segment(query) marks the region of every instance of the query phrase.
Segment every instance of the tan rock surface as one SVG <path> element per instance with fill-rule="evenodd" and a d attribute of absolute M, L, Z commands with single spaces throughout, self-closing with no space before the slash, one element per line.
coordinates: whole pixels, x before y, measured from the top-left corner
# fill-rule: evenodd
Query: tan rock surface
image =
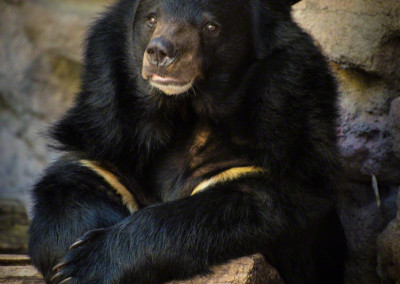
<path fill-rule="evenodd" d="M 0 145 L 0 198 L 17 198 L 24 201 L 28 208 L 31 202 L 28 195 L 28 190 L 48 162 L 54 159 L 55 154 L 50 152 L 46 148 L 47 142 L 42 135 L 49 123 L 59 117 L 71 103 L 73 98 L 79 87 L 79 80 L 81 52 L 82 43 L 87 27 L 104 5 L 114 1 L 108 0 L 93 0 L 89 1 L 67 0 L 46 0 L 24 1 L 12 0 L 14 1 L 0 1 Z"/>
<path fill-rule="evenodd" d="M 307 30 L 311 32 L 321 45 L 331 60 L 352 67 L 356 67 L 366 71 L 380 74 L 386 77 L 390 75 L 399 75 L 400 51 L 397 47 L 400 45 L 400 38 L 398 32 L 400 28 L 400 2 L 397 0 L 379 0 L 375 1 L 355 0 L 350 1 L 346 0 L 304 0 L 295 6 L 294 18 Z"/>
<path fill-rule="evenodd" d="M 216 266 L 211 269 L 212 274 L 207 276 L 198 276 L 190 280 L 184 281 L 173 281 L 168 284 L 202 284 L 206 283 L 211 284 L 223 283 L 240 284 L 282 284 L 284 283 L 276 269 L 269 265 L 261 255 L 255 255 L 250 257 L 245 257 L 234 260 L 222 265 Z"/>
<path fill-rule="evenodd" d="M 169 284 L 215 284 L 219 283 L 242 284 L 282 284 L 284 283 L 275 269 L 266 263 L 265 259 L 260 255 L 254 255 L 249 257 L 245 257 L 230 261 L 229 263 L 217 266 L 211 268 L 211 274 L 206 276 L 199 276 L 187 281 L 177 281 L 169 282 Z M 33 266 L 29 265 L 30 261 L 28 257 L 21 255 L 0 255 L 0 283 L 28 284 L 29 283 L 44 283 L 41 276 Z"/>
<path fill-rule="evenodd" d="M 342 155 L 344 168 L 344 180 L 347 184 L 343 189 L 343 197 L 339 205 L 346 233 L 349 250 L 346 278 L 347 283 L 379 283 L 380 279 L 376 271 L 377 263 L 377 250 L 376 241 L 377 237 L 395 216 L 397 188 L 400 184 L 400 157 L 399 152 L 400 130 L 398 121 L 400 117 L 398 102 L 400 95 L 400 1 L 396 0 L 375 1 L 359 0 L 304 0 L 294 6 L 293 18 L 315 38 L 330 61 L 339 84 L 340 99 L 339 103 L 340 117 L 338 132 L 340 150 Z M 372 184 L 372 176 L 376 177 L 378 184 L 378 194 L 382 202 L 378 207 Z"/>

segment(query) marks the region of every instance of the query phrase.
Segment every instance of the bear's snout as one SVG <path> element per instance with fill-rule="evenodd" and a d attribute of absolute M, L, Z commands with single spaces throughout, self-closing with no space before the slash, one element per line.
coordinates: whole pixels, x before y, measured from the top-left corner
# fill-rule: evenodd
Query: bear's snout
<path fill-rule="evenodd" d="M 143 57 L 142 74 L 143 79 L 148 80 L 150 85 L 166 94 L 178 94 L 186 92 L 191 88 L 196 79 L 202 75 L 203 57 L 201 53 L 199 32 L 187 22 L 183 22 L 159 21 L 144 51 Z"/>
<path fill-rule="evenodd" d="M 151 40 L 146 49 L 147 57 L 150 64 L 154 65 L 167 67 L 173 63 L 176 57 L 177 52 L 174 43 L 164 37 L 160 36 L 155 38 Z"/>

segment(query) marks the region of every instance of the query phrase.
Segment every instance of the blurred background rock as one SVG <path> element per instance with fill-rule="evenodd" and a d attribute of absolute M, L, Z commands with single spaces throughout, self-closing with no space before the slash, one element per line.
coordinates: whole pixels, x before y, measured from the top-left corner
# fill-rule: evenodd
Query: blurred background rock
<path fill-rule="evenodd" d="M 343 176 L 346 182 L 339 204 L 349 246 L 349 259 L 347 267 L 347 283 L 374 283 L 399 281 L 400 261 L 398 252 L 400 240 L 400 221 L 396 217 L 396 198 L 400 182 L 400 0 L 304 0 L 293 7 L 293 17 L 305 30 L 312 34 L 331 63 L 332 69 L 338 78 L 340 94 L 340 118 L 338 132 L 341 152 L 345 169 Z M 5 225 L 0 225 L 0 251 L 25 252 L 27 220 L 22 210 L 31 208 L 29 190 L 44 168 L 57 154 L 48 150 L 43 134 L 47 126 L 58 118 L 70 105 L 79 87 L 82 44 L 87 27 L 101 10 L 114 0 L 0 0 L 0 199 L 0 222 Z M 18 227 L 21 242 L 15 242 L 15 235 L 10 234 L 8 245 L 3 241 L 6 231 L 14 232 L 13 227 Z M 380 203 L 379 207 L 372 183 L 372 176 L 376 177 Z M 15 220 L 3 223 L 2 215 L 7 220 Z M 377 239 L 380 234 L 378 249 Z M 391 225 L 385 230 L 391 220 Z"/>

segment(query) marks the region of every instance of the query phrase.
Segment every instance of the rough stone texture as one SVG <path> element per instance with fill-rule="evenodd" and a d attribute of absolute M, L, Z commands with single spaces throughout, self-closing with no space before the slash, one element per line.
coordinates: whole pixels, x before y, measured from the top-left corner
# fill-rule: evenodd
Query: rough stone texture
<path fill-rule="evenodd" d="M 381 205 L 378 207 L 372 187 L 358 184 L 348 184 L 346 193 L 341 200 L 339 207 L 341 212 L 343 224 L 346 232 L 348 248 L 348 261 L 346 267 L 346 283 L 379 283 L 379 278 L 376 272 L 377 261 L 376 257 L 377 253 L 376 243 L 376 239 L 378 235 L 386 226 L 389 221 L 394 218 L 396 201 L 394 197 L 397 188 L 388 188 L 386 193 L 381 195 Z"/>
<path fill-rule="evenodd" d="M 396 0 L 354 0 L 350 1 L 342 0 L 304 0 L 296 5 L 294 15 L 297 21 L 307 30 L 309 30 L 323 47 L 331 60 L 344 65 L 344 67 L 351 67 L 363 70 L 368 73 L 373 73 L 381 77 L 395 79 L 399 82 L 399 76 L 400 52 L 399 48 L 400 42 L 400 2 Z"/>
<path fill-rule="evenodd" d="M 212 274 L 207 276 L 199 276 L 187 281 L 175 281 L 169 283 L 171 284 L 201 284 L 205 283 L 212 284 L 222 283 L 243 284 L 282 284 L 284 283 L 276 269 L 267 264 L 263 256 L 259 255 L 254 255 L 250 257 L 245 257 L 230 261 L 226 264 L 221 265 L 211 268 Z"/>
<path fill-rule="evenodd" d="M 103 8 L 104 4 L 111 2 L 104 0 L 81 1 L 75 0 L 52 0 L 12 1 L 0 1 L 0 135 L 0 197 L 17 198 L 23 201 L 30 208 L 30 202 L 27 191 L 47 163 L 53 159 L 56 154 L 47 152 L 46 142 L 40 132 L 44 132 L 49 123 L 62 114 L 70 104 L 79 86 L 81 47 L 87 25 L 92 21 L 96 13 Z"/>
<path fill-rule="evenodd" d="M 28 229 L 29 221 L 23 204 L 15 200 L 0 199 L 0 253 L 26 253 L 27 249 Z"/>
<path fill-rule="evenodd" d="M 399 193 L 397 204 L 398 207 L 397 218 L 391 222 L 389 224 L 385 230 L 380 234 L 377 241 L 378 261 L 378 273 L 381 278 L 383 283 L 393 283 L 400 284 L 400 195 Z"/>
<path fill-rule="evenodd" d="M 10 255 L 0 254 L 0 283 L 17 284 L 31 284 L 35 283 L 39 284 L 44 284 L 43 280 L 40 273 L 32 266 L 29 257 L 24 255 Z"/>
<path fill-rule="evenodd" d="M 185 281 L 177 281 L 169 282 L 169 284 L 202 284 L 206 283 L 211 284 L 223 283 L 240 284 L 282 284 L 284 283 L 276 270 L 267 264 L 264 258 L 260 255 L 254 255 L 249 257 L 245 257 L 230 261 L 229 263 L 217 266 L 211 268 L 212 274 L 205 276 L 201 276 Z M 16 284 L 29 283 L 44 283 L 41 276 L 33 266 L 29 265 L 30 261 L 28 257 L 24 256 L 6 255 L 0 255 L 0 283 L 12 283 Z"/>
<path fill-rule="evenodd" d="M 400 1 L 396 0 L 304 0 L 294 6 L 293 18 L 307 31 L 311 33 L 329 59 L 339 84 L 340 98 L 339 104 L 340 116 L 338 132 L 340 148 L 343 157 L 345 187 L 342 193 L 339 206 L 349 248 L 349 260 L 347 264 L 346 283 L 379 283 L 379 277 L 376 272 L 377 262 L 377 254 L 376 239 L 378 235 L 395 216 L 397 188 L 400 183 L 400 35 Z M 381 202 L 378 207 L 371 180 L 373 174 L 377 178 L 378 184 L 378 194 Z"/>
<path fill-rule="evenodd" d="M 400 95 L 400 2 L 396 0 L 375 1 L 359 0 L 348 1 L 342 0 L 304 0 L 295 6 L 294 17 L 304 29 L 310 32 L 319 43 L 330 60 L 334 62 L 333 66 L 339 82 L 341 96 L 340 105 L 341 114 L 340 137 L 341 148 L 348 178 L 361 182 L 369 181 L 371 173 L 378 177 L 379 181 L 389 183 L 400 183 L 400 161 L 399 156 L 393 155 L 393 147 L 392 130 L 389 125 L 388 114 L 392 100 Z"/>
<path fill-rule="evenodd" d="M 395 155 L 393 151 L 394 142 L 392 134 L 395 134 L 390 127 L 389 111 L 391 103 L 394 97 L 400 95 L 398 91 L 389 88 L 384 81 L 362 71 L 354 69 L 344 69 L 336 66 L 335 70 L 340 84 L 339 88 L 341 95 L 340 105 L 341 117 L 341 124 L 339 130 L 339 136 L 342 155 L 346 171 L 346 177 L 350 180 L 362 183 L 369 182 L 373 173 L 381 183 L 390 184 L 399 184 L 400 180 L 400 161 L 399 156 Z"/>

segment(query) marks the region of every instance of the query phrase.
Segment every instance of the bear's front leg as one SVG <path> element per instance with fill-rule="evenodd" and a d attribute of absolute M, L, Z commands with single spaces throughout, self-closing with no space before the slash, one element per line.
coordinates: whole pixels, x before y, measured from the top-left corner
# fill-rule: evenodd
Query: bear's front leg
<path fill-rule="evenodd" d="M 299 212 L 298 205 L 303 200 L 296 198 L 289 210 L 284 210 L 274 191 L 269 191 L 265 188 L 252 188 L 233 184 L 209 189 L 190 197 L 147 207 L 129 216 L 111 228 L 92 231 L 72 245 L 71 250 L 55 269 L 59 270 L 53 277 L 54 283 L 161 283 L 172 280 L 187 279 L 197 274 L 206 272 L 210 266 L 224 262 L 231 259 L 264 251 L 273 242 L 289 231 L 287 224 L 302 224 L 311 221 L 304 212 Z M 293 225 L 289 228 L 295 232 L 300 229 Z"/>

